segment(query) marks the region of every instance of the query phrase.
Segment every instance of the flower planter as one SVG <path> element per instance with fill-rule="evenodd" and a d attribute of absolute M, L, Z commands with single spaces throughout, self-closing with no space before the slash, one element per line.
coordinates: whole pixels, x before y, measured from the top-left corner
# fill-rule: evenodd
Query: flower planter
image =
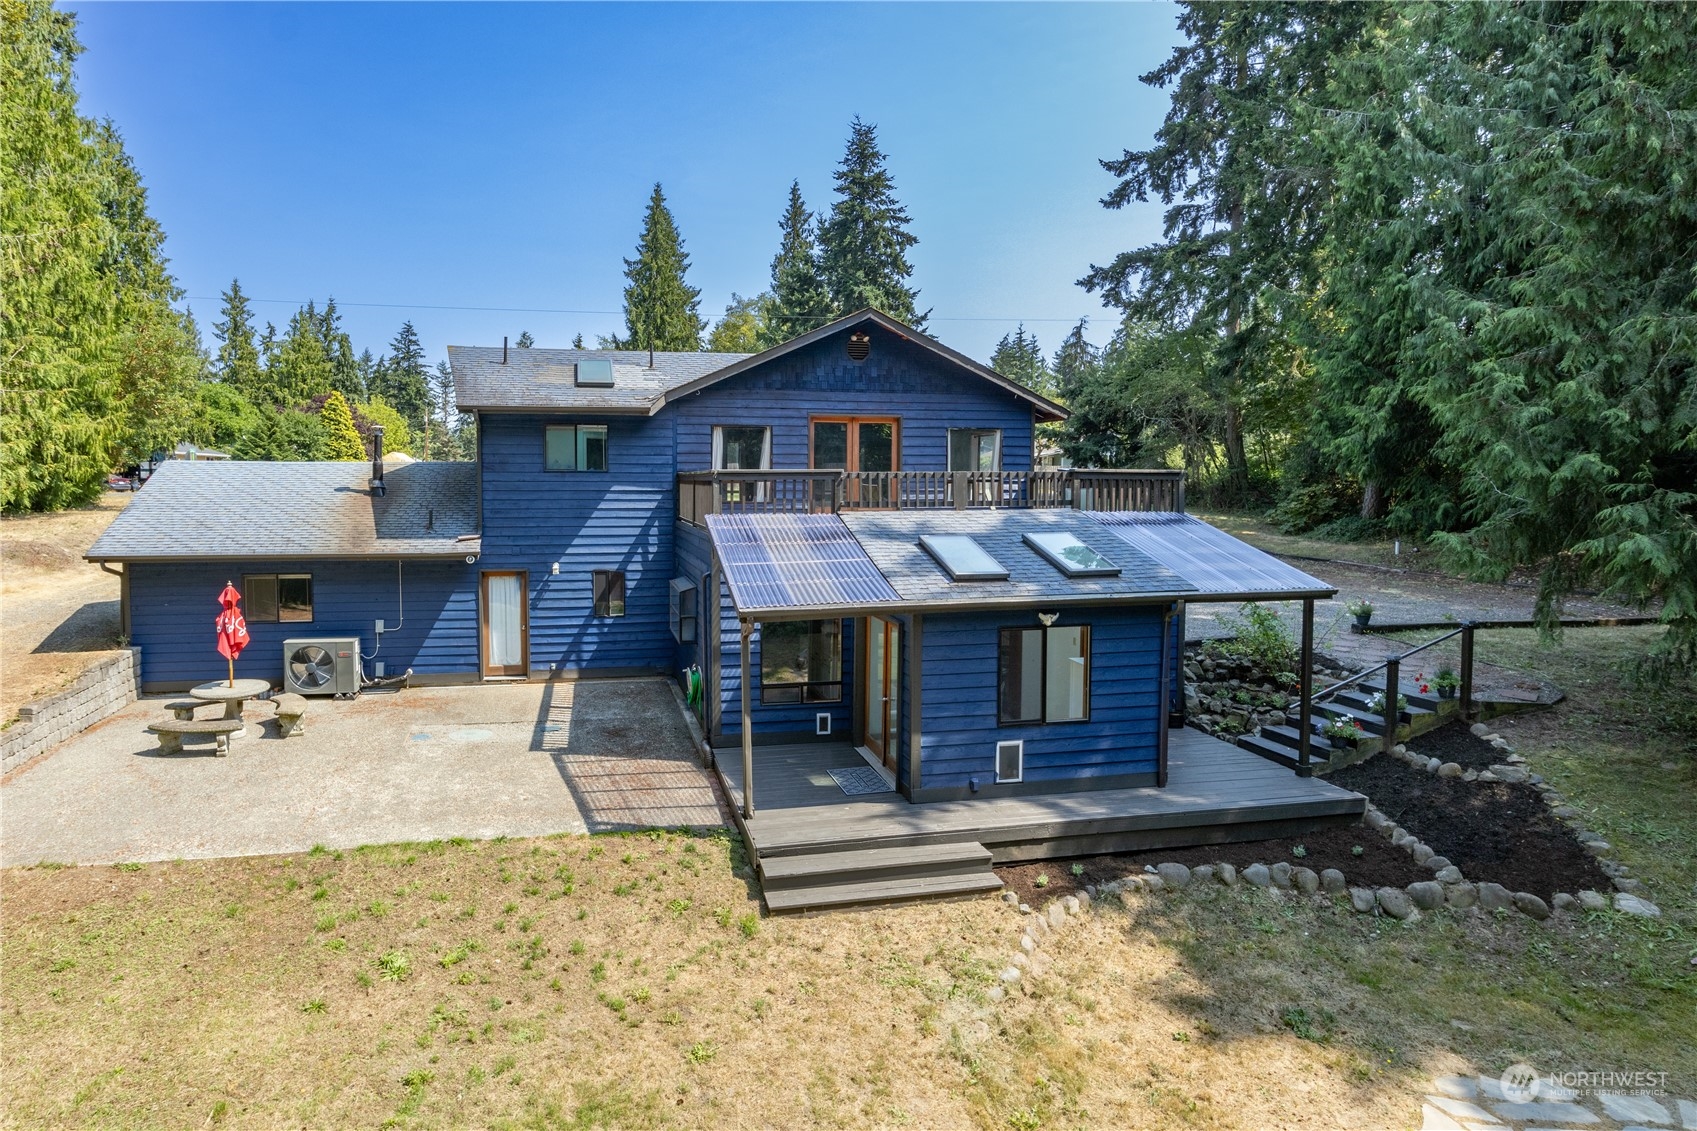
<path fill-rule="evenodd" d="M 1442 700 L 1448 700 L 1456 698 L 1457 693 L 1457 689 L 1453 687 L 1439 687 L 1437 690 L 1438 697 Z"/>

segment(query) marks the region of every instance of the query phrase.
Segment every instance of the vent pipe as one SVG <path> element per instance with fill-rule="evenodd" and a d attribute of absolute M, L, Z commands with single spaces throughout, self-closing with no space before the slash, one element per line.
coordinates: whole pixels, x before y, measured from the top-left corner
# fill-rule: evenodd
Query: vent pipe
<path fill-rule="evenodd" d="M 648 370 L 654 370 L 655 353 L 654 348 L 651 343 L 649 350 Z"/>
<path fill-rule="evenodd" d="M 372 462 L 372 471 L 369 485 L 373 496 L 380 497 L 386 494 L 384 479 L 383 458 L 384 453 L 383 444 L 384 430 L 382 426 L 374 426 L 371 430 Z"/>
<path fill-rule="evenodd" d="M 508 364 L 508 337 L 503 335 L 503 350 L 502 365 L 504 366 Z"/>

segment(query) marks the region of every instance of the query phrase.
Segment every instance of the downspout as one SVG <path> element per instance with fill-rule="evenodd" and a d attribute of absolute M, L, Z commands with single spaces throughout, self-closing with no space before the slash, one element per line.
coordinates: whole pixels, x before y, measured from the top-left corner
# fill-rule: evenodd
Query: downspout
<path fill-rule="evenodd" d="M 1170 602 L 1163 615 L 1161 635 L 1161 676 L 1157 718 L 1158 722 L 1157 787 L 1165 787 L 1168 782 L 1168 760 L 1170 719 L 1168 718 L 1172 683 L 1172 655 L 1168 645 L 1178 602 Z"/>
<path fill-rule="evenodd" d="M 130 575 L 121 563 L 118 569 L 111 568 L 110 563 L 104 560 L 97 563 L 101 570 L 120 578 L 120 633 L 127 647 L 132 634 L 131 625 Z"/>

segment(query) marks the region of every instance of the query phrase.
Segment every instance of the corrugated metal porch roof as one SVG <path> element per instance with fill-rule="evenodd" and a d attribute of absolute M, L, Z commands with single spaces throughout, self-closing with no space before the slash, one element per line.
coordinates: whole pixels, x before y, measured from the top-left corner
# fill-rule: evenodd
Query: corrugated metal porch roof
<path fill-rule="evenodd" d="M 1335 593 L 1335 588 L 1209 524 L 1186 514 L 1166 512 L 1091 512 L 1091 517 L 1112 530 L 1120 539 L 1195 583 L 1201 595 L 1214 594 L 1245 595 L 1263 592 L 1323 597 Z"/>
<path fill-rule="evenodd" d="M 706 520 L 737 610 L 851 606 L 895 603 L 901 599 L 839 517 L 832 514 L 712 514 Z"/>

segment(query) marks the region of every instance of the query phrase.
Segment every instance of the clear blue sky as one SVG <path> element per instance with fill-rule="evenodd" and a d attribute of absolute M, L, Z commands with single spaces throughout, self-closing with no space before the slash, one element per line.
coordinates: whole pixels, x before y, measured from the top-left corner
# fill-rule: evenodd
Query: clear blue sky
<path fill-rule="evenodd" d="M 917 237 L 914 278 L 940 339 L 980 359 L 1022 318 L 1050 353 L 1073 320 L 1091 314 L 1095 340 L 1106 338 L 1114 317 L 1074 283 L 1090 265 L 1159 235 L 1160 209 L 1152 204 L 1109 213 L 1097 201 L 1112 185 L 1096 159 L 1147 145 L 1166 108 L 1166 95 L 1135 81 L 1176 43 L 1175 8 L 1160 4 L 693 4 L 74 4 L 86 50 L 78 67 L 84 113 L 114 118 L 143 174 L 176 273 L 209 340 L 219 292 L 237 276 L 267 318 L 281 325 L 298 302 L 335 294 L 357 346 L 380 353 L 403 319 L 413 319 L 434 361 L 448 344 L 495 344 L 528 328 L 542 346 L 621 328 L 622 257 L 632 254 L 650 185 L 661 181 L 685 238 L 704 315 L 716 319 L 733 292 L 756 293 L 766 285 L 788 183 L 798 177 L 810 207 L 826 207 L 852 116 L 874 123 Z M 536 308 L 603 313 L 524 313 L 449 308 Z"/>

